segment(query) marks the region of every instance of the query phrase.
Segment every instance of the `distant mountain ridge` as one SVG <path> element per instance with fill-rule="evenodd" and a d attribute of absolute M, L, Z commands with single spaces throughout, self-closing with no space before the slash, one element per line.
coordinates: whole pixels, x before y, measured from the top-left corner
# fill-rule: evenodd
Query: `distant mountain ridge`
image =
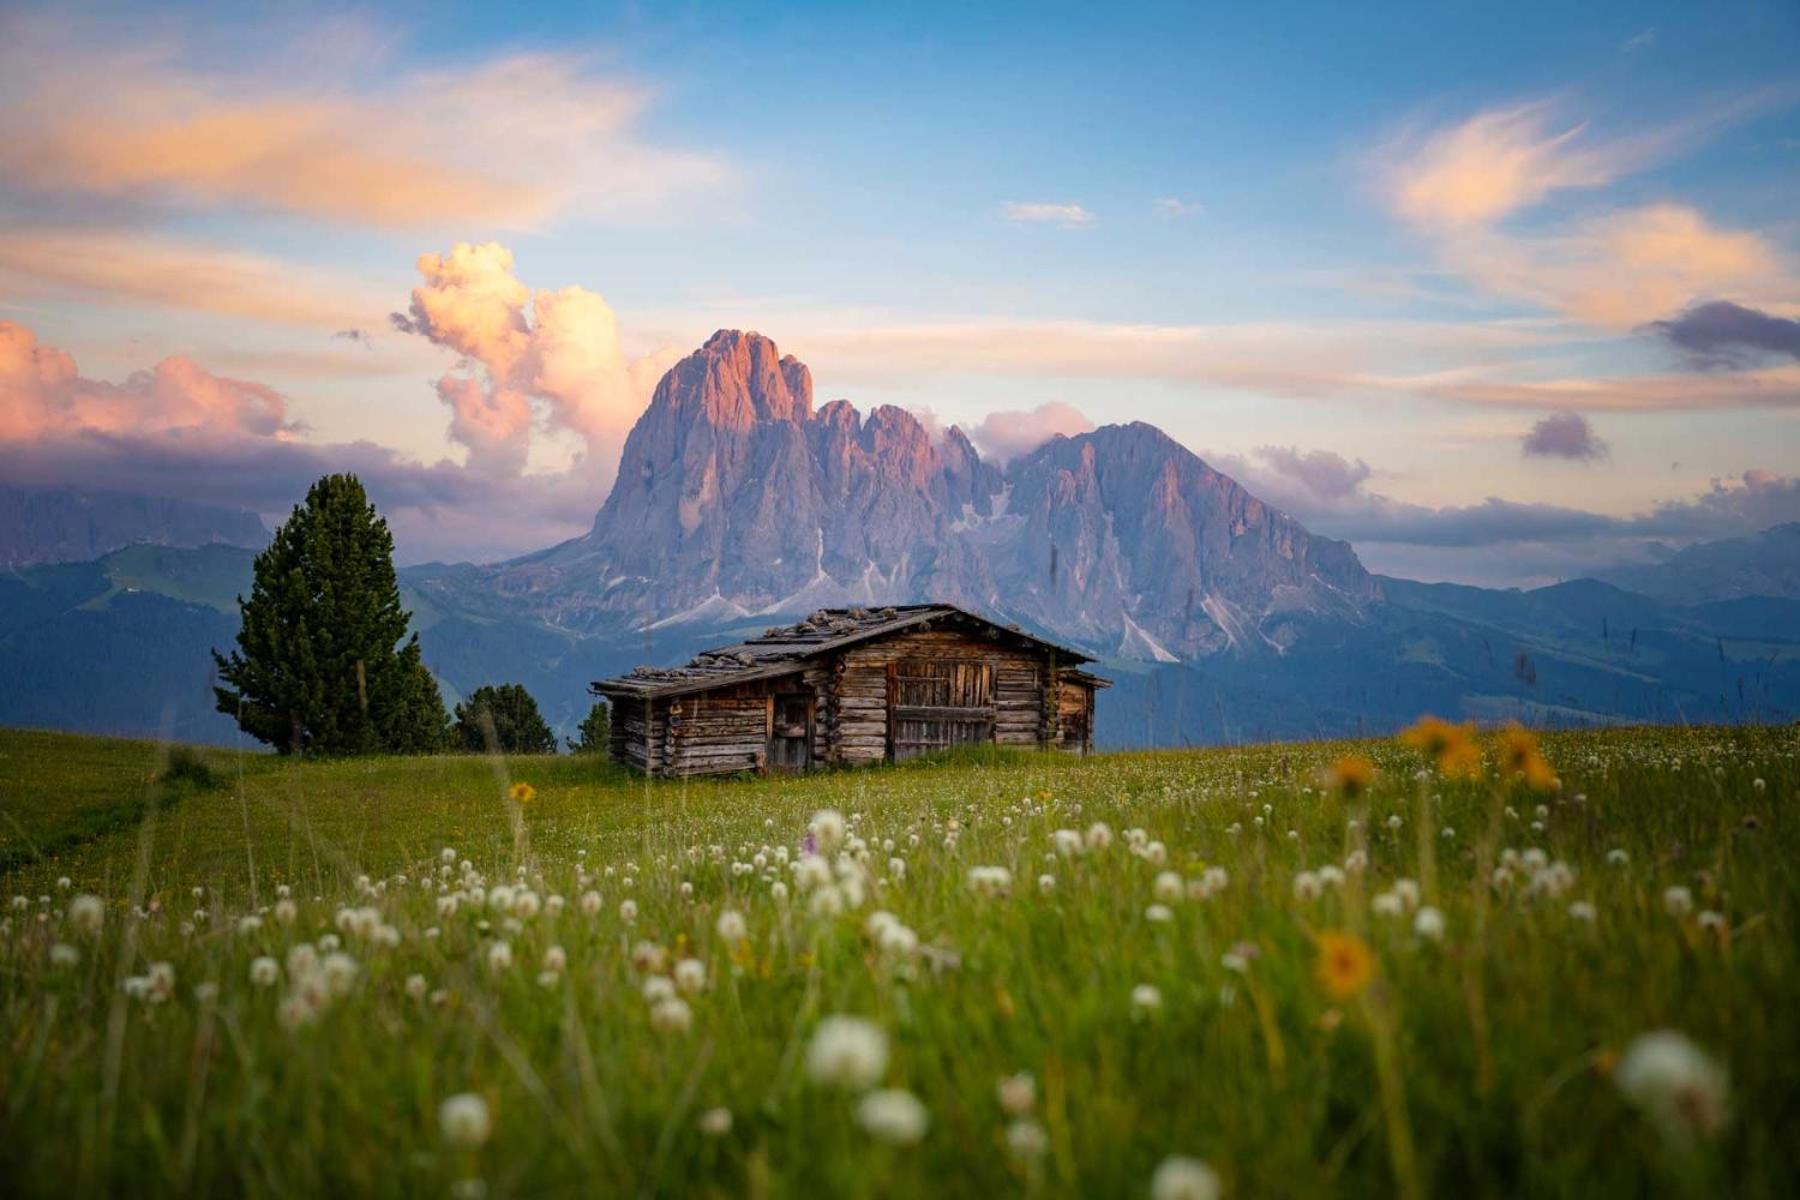
<path fill-rule="evenodd" d="M 481 604 L 466 592 L 480 589 L 552 625 L 576 632 L 799 614 L 830 605 L 946 600 L 1023 622 L 1105 653 L 1162 661 L 1238 651 L 1286 650 L 1314 619 L 1357 619 L 1381 591 L 1347 544 L 1312 535 L 1151 426 L 1136 423 L 1053 440 L 1001 470 L 954 427 L 937 438 L 906 409 L 880 405 L 865 417 L 842 399 L 814 411 L 810 371 L 760 334 L 723 330 L 667 374 L 625 444 L 617 481 L 587 535 L 523 559 L 443 578 L 456 604 Z"/>
<path fill-rule="evenodd" d="M 137 543 L 188 548 L 217 543 L 260 548 L 268 539 L 268 531 L 255 513 L 207 503 L 74 487 L 28 488 L 0 484 L 0 567 L 18 567 L 42 563 L 90 561 L 112 551 Z"/>
<path fill-rule="evenodd" d="M 1677 551 L 1661 563 L 1612 568 L 1598 573 L 1598 577 L 1627 589 L 1672 602 L 1692 604 L 1757 597 L 1800 598 L 1800 522 L 1790 522 L 1772 527 L 1750 537 L 1698 543 Z"/>

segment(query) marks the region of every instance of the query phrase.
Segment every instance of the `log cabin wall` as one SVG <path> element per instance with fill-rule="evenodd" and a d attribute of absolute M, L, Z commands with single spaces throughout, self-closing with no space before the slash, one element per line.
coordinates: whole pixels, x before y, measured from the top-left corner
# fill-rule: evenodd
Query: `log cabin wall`
<path fill-rule="evenodd" d="M 775 697 L 809 691 L 800 675 L 796 674 L 684 694 L 659 703 L 668 705 L 669 725 L 665 774 L 680 776 L 758 771 L 768 766 L 767 757 L 773 726 Z"/>
<path fill-rule="evenodd" d="M 931 663 L 985 667 L 990 681 L 986 702 L 975 706 L 991 711 L 992 741 L 1002 745 L 1038 745 L 1047 665 L 1042 657 L 957 630 L 921 630 L 905 632 L 852 647 L 837 656 L 842 666 L 835 671 L 837 704 L 834 756 L 823 760 L 854 765 L 905 756 L 905 730 L 889 728 L 888 711 L 908 698 L 893 693 L 900 681 L 900 663 Z M 970 674 L 965 671 L 959 681 L 953 674 L 944 681 L 951 701 L 969 700 Z M 971 706 L 952 703 L 937 706 L 958 711 Z"/>

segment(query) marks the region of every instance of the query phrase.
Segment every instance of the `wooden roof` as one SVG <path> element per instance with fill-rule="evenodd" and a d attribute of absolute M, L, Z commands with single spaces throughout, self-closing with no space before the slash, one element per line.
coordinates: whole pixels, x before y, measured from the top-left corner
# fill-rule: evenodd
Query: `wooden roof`
<path fill-rule="evenodd" d="M 920 626 L 943 625 L 970 630 L 1000 641 L 1022 643 L 1055 655 L 1069 665 L 1094 661 L 1089 655 L 1030 634 L 1015 625 L 1002 625 L 949 604 L 919 604 L 864 608 L 822 609 L 794 625 L 777 627 L 733 645 L 703 651 L 681 667 L 639 666 L 629 675 L 593 682 L 591 692 L 639 697 L 682 694 L 792 673 L 816 656 Z"/>

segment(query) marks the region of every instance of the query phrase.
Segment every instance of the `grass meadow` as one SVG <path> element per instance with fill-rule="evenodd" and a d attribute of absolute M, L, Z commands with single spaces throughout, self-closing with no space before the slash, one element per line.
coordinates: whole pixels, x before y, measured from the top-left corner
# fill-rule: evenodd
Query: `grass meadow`
<path fill-rule="evenodd" d="M 1716 728 L 1557 733 L 1542 743 L 1455 731 L 1422 747 L 1390 741 L 1068 757 L 1021 752 L 792 779 L 648 783 L 582 758 L 302 761 L 209 751 L 167 781 L 167 750 L 150 744 L 0 730 L 0 1190 L 9 1195 L 804 1196 L 1796 1196 L 1800 1181 L 1800 731 Z"/>

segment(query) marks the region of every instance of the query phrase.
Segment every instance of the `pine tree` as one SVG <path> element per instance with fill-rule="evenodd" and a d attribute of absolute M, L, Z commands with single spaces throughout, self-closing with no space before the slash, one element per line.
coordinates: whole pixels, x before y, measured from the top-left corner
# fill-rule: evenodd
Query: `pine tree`
<path fill-rule="evenodd" d="M 578 728 L 578 738 L 568 740 L 568 747 L 571 753 L 605 755 L 609 754 L 610 736 L 610 708 L 605 700 L 597 700 Z"/>
<path fill-rule="evenodd" d="M 496 752 L 508 754 L 554 754 L 558 748 L 556 737 L 542 717 L 536 701 L 521 684 L 478 687 L 465 702 L 456 705 L 454 738 L 458 747 L 469 752 Z"/>
<path fill-rule="evenodd" d="M 437 750 L 444 745 L 447 720 L 435 681 L 423 664 L 417 636 L 406 633 L 411 615 L 401 608 L 391 534 L 353 474 L 322 477 L 255 561 L 251 596 L 239 598 L 241 621 L 236 648 L 228 657 L 213 653 L 221 685 L 215 688 L 218 710 L 236 718 L 242 730 L 282 752 L 336 755 Z"/>

